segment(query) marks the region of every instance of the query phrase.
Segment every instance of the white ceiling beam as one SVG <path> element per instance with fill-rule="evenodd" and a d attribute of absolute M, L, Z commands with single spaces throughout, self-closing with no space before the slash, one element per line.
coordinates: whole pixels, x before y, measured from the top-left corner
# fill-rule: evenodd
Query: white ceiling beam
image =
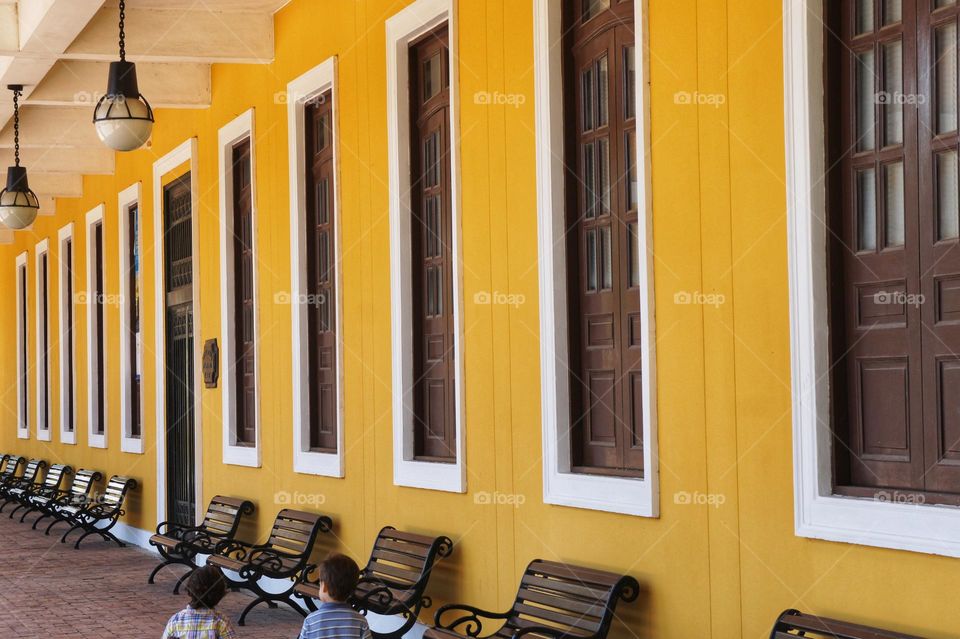
<path fill-rule="evenodd" d="M 142 9 L 128 8 L 126 12 L 126 34 L 127 56 L 131 61 L 185 62 L 269 63 L 274 58 L 273 17 L 268 13 L 214 11 L 206 8 L 204 2 L 197 2 L 192 9 L 147 8 Z M 66 50 L 62 58 L 109 61 L 117 59 L 117 28 L 120 12 L 114 7 L 103 7 Z"/>
<path fill-rule="evenodd" d="M 154 108 L 205 108 L 210 106 L 212 101 L 211 82 L 211 68 L 209 64 L 189 63 L 140 63 L 137 68 L 140 90 Z M 29 105 L 58 106 L 85 106 L 92 109 L 106 91 L 109 63 L 100 61 L 59 60 L 24 102 Z"/>
<path fill-rule="evenodd" d="M 96 148 L 21 148 L 21 164 L 28 168 L 29 172 L 60 173 L 78 173 L 86 175 L 108 175 L 113 174 L 115 167 L 115 152 L 101 145 Z M 14 164 L 14 150 L 9 148 L 0 148 L 0 169 Z"/>
<path fill-rule="evenodd" d="M 22 148 L 35 147 L 57 147 L 102 148 L 92 121 L 93 108 L 24 106 L 20 112 L 20 139 Z M 10 148 L 14 147 L 13 122 L 9 121 L 0 131 L 0 148 Z"/>
<path fill-rule="evenodd" d="M 103 5 L 103 0 L 30 0 L 18 2 L 19 48 L 21 52 L 34 52 L 46 54 L 60 54 L 74 40 Z"/>
<path fill-rule="evenodd" d="M 83 193 L 83 179 L 81 174 L 29 172 L 28 179 L 30 188 L 40 197 L 81 197 Z"/>
<path fill-rule="evenodd" d="M 50 216 L 55 215 L 56 209 L 56 198 L 47 196 L 39 197 L 38 198 L 40 205 L 39 215 Z"/>

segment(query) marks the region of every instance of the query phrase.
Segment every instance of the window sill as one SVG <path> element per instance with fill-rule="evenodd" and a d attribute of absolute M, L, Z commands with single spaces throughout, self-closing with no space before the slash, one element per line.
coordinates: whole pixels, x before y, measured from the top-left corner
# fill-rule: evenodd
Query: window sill
<path fill-rule="evenodd" d="M 342 455 L 336 452 L 294 451 L 294 471 L 298 473 L 339 478 L 344 477 L 343 459 Z"/>
<path fill-rule="evenodd" d="M 544 477 L 544 501 L 549 504 L 638 516 L 649 517 L 658 517 L 658 512 L 652 481 L 646 478 L 635 478 L 619 476 L 552 472 L 548 469 Z"/>
<path fill-rule="evenodd" d="M 261 468 L 261 459 L 259 446 L 249 446 L 226 444 L 223 449 L 223 464 L 256 468 Z"/>
<path fill-rule="evenodd" d="M 457 463 L 440 463 L 410 460 L 394 459 L 394 485 L 401 486 L 457 493 L 464 493 L 466 489 L 466 482 L 462 461 Z"/>
<path fill-rule="evenodd" d="M 125 453 L 138 454 L 144 454 L 144 444 L 142 438 L 126 437 L 126 436 L 121 439 L 121 451 Z"/>
<path fill-rule="evenodd" d="M 60 444 L 75 445 L 76 443 L 76 433 L 69 431 L 60 431 Z"/>
<path fill-rule="evenodd" d="M 30 438 L 29 429 L 19 429 L 18 427 L 17 436 L 20 439 L 25 439 L 25 440 Z"/>
<path fill-rule="evenodd" d="M 37 441 L 46 441 L 48 442 L 52 440 L 52 435 L 50 429 L 46 430 L 39 430 L 37 434 Z"/>
<path fill-rule="evenodd" d="M 104 449 L 107 448 L 106 438 L 105 434 L 95 434 L 91 433 L 88 437 L 88 447 Z"/>

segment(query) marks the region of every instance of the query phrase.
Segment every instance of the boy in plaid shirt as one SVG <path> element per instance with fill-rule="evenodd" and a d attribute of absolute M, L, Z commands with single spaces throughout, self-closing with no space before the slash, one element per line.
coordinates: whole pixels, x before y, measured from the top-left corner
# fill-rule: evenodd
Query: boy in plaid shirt
<path fill-rule="evenodd" d="M 236 639 L 237 636 L 230 623 L 223 615 L 215 610 L 216 605 L 222 600 L 226 593 L 226 582 L 218 567 L 212 566 L 204 566 L 195 571 L 187 582 L 186 590 L 191 599 L 188 606 L 171 617 L 165 629 L 162 639 Z"/>

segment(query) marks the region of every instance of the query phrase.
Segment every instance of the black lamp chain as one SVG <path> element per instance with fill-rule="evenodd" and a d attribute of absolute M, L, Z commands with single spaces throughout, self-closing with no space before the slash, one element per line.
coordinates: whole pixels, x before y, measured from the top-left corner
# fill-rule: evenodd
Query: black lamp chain
<path fill-rule="evenodd" d="M 125 0 L 120 0 L 119 7 L 119 55 L 121 61 L 125 61 Z"/>
<path fill-rule="evenodd" d="M 20 155 L 19 132 L 19 128 L 20 124 L 19 119 L 19 99 L 21 92 L 15 89 L 13 92 L 14 96 L 14 122 L 15 152 L 15 164 L 18 168 L 20 165 Z"/>

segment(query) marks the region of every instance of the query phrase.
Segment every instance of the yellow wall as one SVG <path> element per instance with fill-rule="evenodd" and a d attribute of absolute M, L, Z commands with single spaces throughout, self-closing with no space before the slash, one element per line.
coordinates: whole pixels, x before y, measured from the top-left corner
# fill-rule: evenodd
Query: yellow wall
<path fill-rule="evenodd" d="M 8 301 L 0 315 L 0 330 L 14 334 L 14 255 L 30 250 L 31 328 L 33 324 L 33 244 L 49 236 L 56 263 L 56 230 L 70 219 L 76 223 L 77 273 L 85 273 L 83 214 L 102 201 L 106 206 L 107 291 L 118 291 L 116 193 L 138 179 L 143 183 L 145 345 L 154 344 L 152 162 L 189 137 L 199 138 L 200 340 L 220 337 L 217 130 L 251 105 L 256 109 L 260 274 L 262 470 L 221 465 L 220 389 L 202 392 L 204 496 L 223 492 L 255 499 L 259 534 L 269 527 L 279 489 L 325 496 L 322 508 L 336 520 L 336 546 L 360 559 L 383 524 L 450 535 L 457 543 L 454 555 L 434 577 L 434 597 L 506 608 L 523 566 L 533 557 L 567 560 L 634 574 L 647 588 L 639 604 L 621 606 L 617 637 L 762 637 L 781 608 L 795 607 L 940 638 L 954 634 L 949 595 L 960 587 L 956 560 L 802 539 L 793 535 L 780 3 L 767 0 L 650 0 L 653 208 L 657 328 L 661 518 L 648 519 L 543 505 L 541 498 L 532 1 L 528 0 L 459 0 L 464 259 L 466 424 L 469 494 L 462 495 L 395 487 L 392 481 L 387 165 L 384 20 L 406 4 L 398 0 L 295 0 L 276 16 L 276 62 L 263 66 L 214 66 L 212 109 L 159 113 L 152 148 L 119 157 L 116 175 L 85 178 L 83 199 L 61 199 L 56 218 L 43 218 L 0 251 L 0 295 Z M 287 82 L 332 55 L 339 56 L 345 382 L 346 477 L 338 480 L 292 473 L 291 364 L 290 306 L 274 304 L 274 293 L 290 289 L 286 106 L 273 100 Z M 145 456 L 119 453 L 119 312 L 108 308 L 109 450 L 86 447 L 85 369 L 78 369 L 78 446 L 16 440 L 15 366 L 1 367 L 4 449 L 136 477 L 144 482 L 127 522 L 148 529 L 155 523 L 155 371 L 149 347 L 145 355 Z M 726 298 L 717 308 L 673 304 L 675 291 L 715 292 Z M 475 105 L 476 91 L 519 93 L 528 98 L 520 107 Z M 477 491 L 521 493 L 527 501 L 520 507 L 475 504 Z M 524 295 L 519 307 L 472 305 L 478 290 Z M 679 91 L 722 94 L 720 107 L 677 105 L 673 97 Z M 675 504 L 678 491 L 723 494 L 721 507 Z M 85 362 L 86 315 L 77 309 L 77 362 Z M 0 345 L 5 361 L 14 362 L 14 339 Z M 51 291 L 58 291 L 57 270 L 51 270 Z M 53 357 L 54 398 L 59 365 Z"/>

